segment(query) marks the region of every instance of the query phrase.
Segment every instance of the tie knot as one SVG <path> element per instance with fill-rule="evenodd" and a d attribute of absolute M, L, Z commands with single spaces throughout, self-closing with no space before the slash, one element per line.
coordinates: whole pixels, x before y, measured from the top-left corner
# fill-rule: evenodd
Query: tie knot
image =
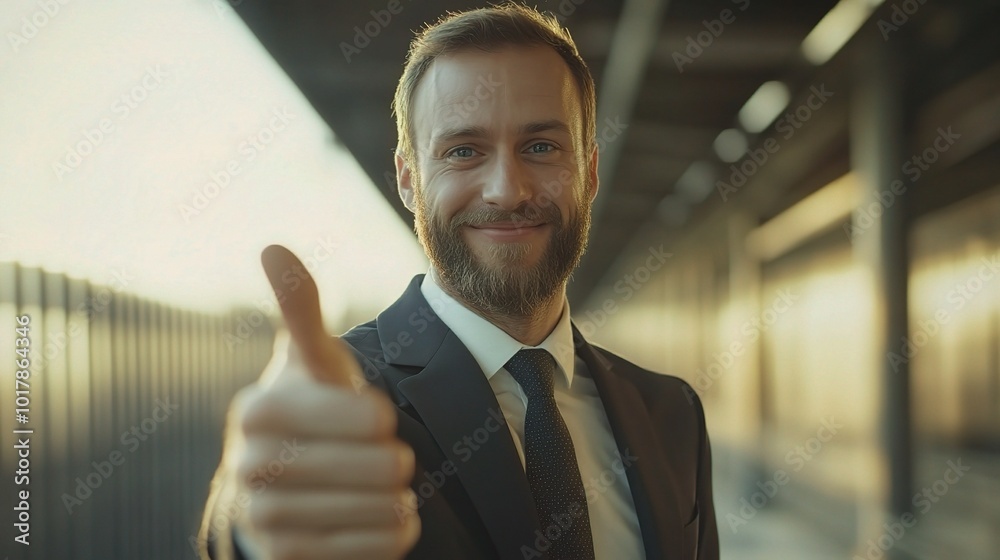
<path fill-rule="evenodd" d="M 553 376 L 556 364 L 551 354 L 545 349 L 537 348 L 519 350 L 504 366 L 520 385 L 529 399 L 536 395 L 551 398 L 553 394 Z"/>

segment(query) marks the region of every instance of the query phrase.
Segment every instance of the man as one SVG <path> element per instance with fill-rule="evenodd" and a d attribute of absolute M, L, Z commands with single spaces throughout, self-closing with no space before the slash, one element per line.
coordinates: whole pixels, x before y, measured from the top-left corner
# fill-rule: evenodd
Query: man
<path fill-rule="evenodd" d="M 278 351 L 259 383 L 240 392 L 231 407 L 225 450 L 201 536 L 216 557 L 274 558 L 559 559 L 718 559 L 717 529 L 712 498 L 709 446 L 701 404 L 689 386 L 679 379 L 647 371 L 586 342 L 570 322 L 565 285 L 585 249 L 598 173 L 593 80 L 567 32 L 554 20 L 522 6 L 511 4 L 449 16 L 414 39 L 394 103 L 399 135 L 396 163 L 399 195 L 415 216 L 416 231 L 432 265 L 427 275 L 416 276 L 400 299 L 376 318 L 336 339 L 323 333 L 316 289 L 295 257 L 282 247 L 268 247 L 262 258 L 291 334 L 288 349 Z M 295 286 L 283 282 L 295 270 Z"/>

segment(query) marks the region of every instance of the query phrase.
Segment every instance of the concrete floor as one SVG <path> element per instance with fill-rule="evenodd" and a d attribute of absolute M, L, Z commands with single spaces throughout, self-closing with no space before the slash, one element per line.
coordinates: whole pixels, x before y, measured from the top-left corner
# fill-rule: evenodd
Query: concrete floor
<path fill-rule="evenodd" d="M 746 478 L 731 475 L 744 458 L 726 456 L 723 467 L 717 469 L 715 484 L 715 501 L 723 560 L 805 559 L 819 560 L 1000 560 L 1000 455 L 961 450 L 945 452 L 923 452 L 919 455 L 915 475 L 916 492 L 940 479 L 947 461 L 960 457 L 968 472 L 930 507 L 918 515 L 916 524 L 892 544 L 887 554 L 877 549 L 866 555 L 866 545 L 856 547 L 855 538 L 843 529 L 854 522 L 844 520 L 844 512 L 854 506 L 845 500 L 841 508 L 830 508 L 828 503 L 803 503 L 803 493 L 784 490 L 758 510 L 745 524 L 734 522 L 727 514 L 738 512 L 741 498 L 748 496 L 755 490 L 752 477 L 748 491 Z"/>

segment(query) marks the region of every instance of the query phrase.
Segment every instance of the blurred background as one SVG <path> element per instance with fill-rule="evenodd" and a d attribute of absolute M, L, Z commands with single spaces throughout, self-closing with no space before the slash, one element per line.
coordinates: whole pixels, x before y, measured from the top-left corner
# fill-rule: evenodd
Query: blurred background
<path fill-rule="evenodd" d="M 1000 7 L 993 1 L 552 0 L 536 2 L 567 25 L 597 80 L 601 186 L 589 250 L 569 287 L 575 322 L 585 335 L 646 367 L 687 379 L 705 403 L 714 457 L 716 506 L 724 558 L 994 559 L 1000 557 L 1000 37 L 993 29 Z M 177 0 L 123 1 L 15 0 L 0 13 L 0 329 L 0 460 L 5 478 L 19 469 L 14 430 L 31 430 L 30 484 L 2 484 L 1 551 L 12 558 L 193 558 L 198 521 L 219 455 L 224 412 L 234 391 L 255 379 L 269 358 L 279 315 L 258 260 L 263 246 L 280 242 L 299 254 L 320 285 L 328 328 L 338 333 L 371 318 L 428 267 L 396 192 L 392 153 L 396 138 L 389 105 L 413 30 L 447 12 L 480 6 L 478 2 L 386 0 L 350 3 L 292 0 Z M 19 491 L 30 487 L 30 548 L 15 542 Z M 18 337 L 30 338 L 30 388 L 14 384 Z"/>

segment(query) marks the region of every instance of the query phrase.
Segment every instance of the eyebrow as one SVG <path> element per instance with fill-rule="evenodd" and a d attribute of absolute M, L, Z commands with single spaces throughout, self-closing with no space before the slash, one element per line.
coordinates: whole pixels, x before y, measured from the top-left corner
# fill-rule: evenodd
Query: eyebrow
<path fill-rule="evenodd" d="M 485 138 L 488 134 L 486 128 L 479 126 L 468 126 L 463 127 L 444 129 L 432 138 L 432 144 L 438 144 L 448 142 L 460 138 Z M 538 121 L 529 123 L 519 126 L 518 133 L 522 135 L 551 131 L 562 132 L 566 134 L 571 134 L 568 125 L 564 122 L 558 119 L 548 119 L 550 120 Z"/>

